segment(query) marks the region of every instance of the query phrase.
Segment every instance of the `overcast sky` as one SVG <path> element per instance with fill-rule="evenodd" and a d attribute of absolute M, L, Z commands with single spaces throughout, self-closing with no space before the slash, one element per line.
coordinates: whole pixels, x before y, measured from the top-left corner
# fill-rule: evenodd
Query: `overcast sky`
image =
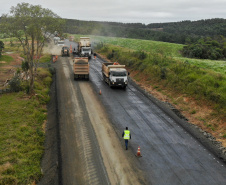
<path fill-rule="evenodd" d="M 40 5 L 44 8 L 48 8 L 58 15 L 63 18 L 75 19 L 80 20 L 87 20 L 116 22 L 131 23 L 145 23 L 143 24 L 155 23 L 174 22 L 186 20 L 192 20 L 190 21 L 205 19 L 218 18 L 222 18 L 226 19 L 226 0 L 79 0 L 28 0 L 7 0 L 0 4 L 0 15 L 5 14 L 10 12 L 10 8 L 22 2 L 27 2 L 33 5 Z"/>

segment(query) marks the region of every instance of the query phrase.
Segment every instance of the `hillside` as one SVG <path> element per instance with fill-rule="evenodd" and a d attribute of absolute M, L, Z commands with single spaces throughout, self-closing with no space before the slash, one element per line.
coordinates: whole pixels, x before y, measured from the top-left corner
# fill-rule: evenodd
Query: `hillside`
<path fill-rule="evenodd" d="M 107 22 L 89 21 L 85 21 L 70 19 L 66 19 L 66 25 L 63 32 L 74 34 L 85 34 L 89 35 L 110 36 L 117 37 L 132 38 L 150 40 L 162 41 L 167 42 L 184 44 L 189 41 L 190 42 L 196 41 L 198 39 L 204 37 L 209 37 L 207 36 L 213 37 L 217 35 L 221 35 L 226 37 L 226 31 L 225 33 L 226 25 L 226 19 L 221 19 L 218 18 L 214 19 L 210 19 L 195 21 L 186 21 L 166 23 L 155 23 L 146 25 L 139 23 L 127 23 Z"/>

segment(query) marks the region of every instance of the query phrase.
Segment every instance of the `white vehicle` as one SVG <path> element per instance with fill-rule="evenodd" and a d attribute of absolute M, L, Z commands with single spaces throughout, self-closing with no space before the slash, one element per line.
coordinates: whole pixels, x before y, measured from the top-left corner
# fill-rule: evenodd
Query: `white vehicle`
<path fill-rule="evenodd" d="M 78 55 L 82 57 L 88 57 L 90 59 L 92 54 L 92 50 L 91 46 L 90 39 L 89 37 L 80 37 L 80 42 L 78 44 Z"/>
<path fill-rule="evenodd" d="M 54 44 L 57 44 L 60 39 L 59 37 L 54 37 Z"/>
<path fill-rule="evenodd" d="M 81 50 L 81 56 L 83 57 L 87 57 L 91 58 L 92 50 L 91 52 L 91 47 L 82 47 Z"/>
<path fill-rule="evenodd" d="M 59 40 L 57 43 L 58 46 L 62 46 L 63 47 L 65 43 L 64 44 L 64 40 Z"/>
<path fill-rule="evenodd" d="M 107 62 L 102 64 L 102 72 L 104 80 L 105 81 L 109 84 L 110 87 L 116 86 L 124 88 L 128 85 L 128 76 L 129 74 L 125 68 L 125 65 L 121 65 L 114 63 L 109 63 Z"/>

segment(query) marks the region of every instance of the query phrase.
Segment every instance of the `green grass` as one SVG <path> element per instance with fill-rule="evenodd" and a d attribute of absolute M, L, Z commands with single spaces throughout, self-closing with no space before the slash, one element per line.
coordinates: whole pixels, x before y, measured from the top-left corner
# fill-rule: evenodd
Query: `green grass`
<path fill-rule="evenodd" d="M 219 60 L 215 60 L 199 59 L 195 59 L 179 57 L 178 59 L 181 61 L 185 62 L 185 61 L 191 64 L 201 68 L 210 70 L 221 73 L 222 74 L 226 74 L 226 61 Z"/>
<path fill-rule="evenodd" d="M 0 57 L 0 67 L 13 61 L 13 57 L 7 55 L 3 55 Z M 2 62 L 7 62 L 5 63 L 1 63 Z"/>
<path fill-rule="evenodd" d="M 144 51 L 151 54 L 156 53 L 158 53 L 165 56 L 169 56 L 179 61 L 184 62 L 188 62 L 188 63 L 204 69 L 206 69 L 220 73 L 225 75 L 226 73 L 226 61 L 214 60 L 194 59 L 182 57 L 180 52 L 182 49 L 184 45 L 164 42 L 146 40 L 134 39 L 122 38 L 112 37 L 94 36 L 90 35 L 91 41 L 96 42 L 101 42 L 118 46 L 129 49 L 132 51 Z M 78 42 L 79 38 L 80 37 L 84 35 L 74 35 L 75 38 Z"/>
<path fill-rule="evenodd" d="M 126 48 L 137 51 L 143 51 L 153 53 L 160 53 L 169 56 L 177 57 L 181 57 L 180 50 L 182 50 L 183 46 L 184 45 L 171 43 L 164 42 L 147 40 L 135 39 L 122 38 L 114 37 L 93 36 L 90 36 L 92 42 L 101 42 L 118 46 L 125 48 Z M 76 40 L 78 40 L 81 35 L 74 35 Z"/>
<path fill-rule="evenodd" d="M 49 54 L 44 54 L 40 59 L 40 63 L 45 63 L 51 61 L 51 55 Z"/>
<path fill-rule="evenodd" d="M 49 94 L 51 81 L 51 75 L 48 69 L 38 68 L 38 75 L 35 82 L 35 95 L 29 96 L 24 92 L 4 94 L 0 96 L 0 141 L 0 184 L 31 184 L 35 181 L 38 182 L 42 176 L 41 169 L 41 160 L 44 150 L 44 139 L 45 141 L 43 126 L 44 121 L 47 119 L 47 113 L 46 104 L 50 99 Z"/>

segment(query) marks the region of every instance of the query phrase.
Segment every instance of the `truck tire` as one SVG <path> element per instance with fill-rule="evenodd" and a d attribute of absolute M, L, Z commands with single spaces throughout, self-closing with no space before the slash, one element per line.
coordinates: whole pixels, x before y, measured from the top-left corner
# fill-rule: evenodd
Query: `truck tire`
<path fill-rule="evenodd" d="M 112 85 L 110 81 L 109 82 L 109 87 L 112 88 Z"/>

